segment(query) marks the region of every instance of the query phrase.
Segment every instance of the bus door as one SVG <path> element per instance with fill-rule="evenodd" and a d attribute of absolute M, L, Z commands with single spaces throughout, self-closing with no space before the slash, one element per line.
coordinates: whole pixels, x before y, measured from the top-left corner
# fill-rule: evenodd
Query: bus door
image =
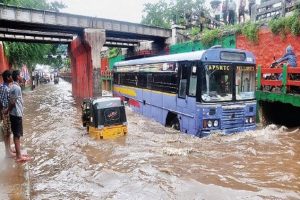
<path fill-rule="evenodd" d="M 188 76 L 190 72 L 190 70 L 191 64 L 188 62 L 181 62 L 183 63 L 179 63 L 178 74 L 179 72 L 179 80 L 178 93 L 177 104 L 177 108 L 180 112 L 184 112 L 187 106 L 187 92 L 188 86 L 187 88 L 188 82 Z"/>
<path fill-rule="evenodd" d="M 177 106 L 184 109 L 184 108 L 193 109 L 195 108 L 196 97 L 197 87 L 197 65 L 199 65 L 195 62 L 186 62 L 184 63 L 179 63 L 179 78 Z"/>
<path fill-rule="evenodd" d="M 181 113 L 182 113 L 180 120 L 181 121 L 182 131 L 186 131 L 187 130 L 192 131 L 190 130 L 195 129 L 195 121 L 194 117 L 196 101 L 197 76 L 197 66 L 196 62 L 181 62 L 183 63 L 179 63 L 179 84 L 178 91 L 177 106 L 177 110 Z"/>

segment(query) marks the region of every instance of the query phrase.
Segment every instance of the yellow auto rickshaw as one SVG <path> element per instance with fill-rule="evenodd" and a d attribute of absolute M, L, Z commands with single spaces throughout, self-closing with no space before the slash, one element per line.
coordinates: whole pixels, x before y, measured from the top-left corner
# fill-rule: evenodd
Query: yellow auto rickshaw
<path fill-rule="evenodd" d="M 127 123 L 125 109 L 123 101 L 118 97 L 101 97 L 103 98 L 91 99 L 85 100 L 83 104 L 83 109 L 82 122 L 87 128 L 89 134 L 92 138 L 97 139 L 112 139 L 117 137 L 122 136 L 127 134 Z"/>

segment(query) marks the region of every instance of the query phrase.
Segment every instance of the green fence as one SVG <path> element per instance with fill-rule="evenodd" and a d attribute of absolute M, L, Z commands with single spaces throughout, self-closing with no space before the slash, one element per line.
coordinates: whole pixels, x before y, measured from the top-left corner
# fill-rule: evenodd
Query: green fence
<path fill-rule="evenodd" d="M 112 70 L 113 69 L 113 65 L 117 62 L 121 61 L 125 59 L 125 56 L 124 55 L 120 55 L 112 58 L 109 58 L 109 69 Z"/>
<path fill-rule="evenodd" d="M 170 52 L 171 54 L 188 52 L 201 50 L 206 49 L 208 49 L 200 42 L 202 41 L 188 41 L 190 42 L 181 43 L 173 45 L 170 46 Z M 218 44 L 225 48 L 236 48 L 236 36 L 234 35 L 228 35 L 230 36 L 225 36 L 220 39 L 221 40 L 216 40 L 213 45 L 217 45 Z"/>

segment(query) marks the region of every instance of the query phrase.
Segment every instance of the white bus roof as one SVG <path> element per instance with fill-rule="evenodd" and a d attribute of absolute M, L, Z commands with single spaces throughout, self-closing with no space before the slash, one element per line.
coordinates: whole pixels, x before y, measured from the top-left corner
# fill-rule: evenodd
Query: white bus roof
<path fill-rule="evenodd" d="M 157 56 L 145 58 L 131 60 L 123 61 L 118 62 L 114 64 L 115 67 L 128 66 L 144 64 L 161 63 L 168 62 L 189 61 L 193 61 L 205 59 L 205 61 L 227 62 L 241 62 L 241 61 L 237 61 L 221 60 L 220 56 L 220 52 L 228 52 L 245 53 L 246 57 L 245 61 L 242 62 L 244 62 L 250 64 L 255 64 L 255 58 L 253 54 L 251 52 L 239 49 L 227 48 L 210 48 L 210 49 L 198 51 L 183 53 L 173 54 L 169 55 Z"/>
<path fill-rule="evenodd" d="M 200 60 L 205 51 L 206 50 L 200 50 L 202 51 L 197 51 L 193 52 L 183 53 L 168 55 L 158 56 L 145 58 L 132 60 L 124 61 L 123 61 L 116 63 L 115 64 L 116 67 L 120 66 L 133 65 L 143 64 L 156 63 L 160 63 L 174 61 L 174 62 L 181 61 L 185 61 Z"/>

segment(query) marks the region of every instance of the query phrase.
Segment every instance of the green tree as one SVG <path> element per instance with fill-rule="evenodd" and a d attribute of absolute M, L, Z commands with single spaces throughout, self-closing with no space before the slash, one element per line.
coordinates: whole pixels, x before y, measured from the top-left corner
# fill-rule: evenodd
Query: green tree
<path fill-rule="evenodd" d="M 143 24 L 161 27 L 166 28 L 170 28 L 172 23 L 173 21 L 174 23 L 189 26 L 193 19 L 200 19 L 201 13 L 207 10 L 204 6 L 205 0 L 173 0 L 169 1 L 161 0 L 157 3 L 148 3 L 144 5 L 144 10 L 142 11 L 146 14 L 143 17 L 142 22 Z"/>
<path fill-rule="evenodd" d="M 21 67 L 23 63 L 26 64 L 30 70 L 33 70 L 36 64 L 48 64 L 54 66 L 60 65 L 64 62 L 58 59 L 48 58 L 48 55 L 56 54 L 56 52 L 59 46 L 58 45 L 44 44 L 29 43 L 17 42 L 4 42 L 4 47 L 5 53 L 10 63 L 17 67 Z M 0 0 L 0 3 L 7 5 L 14 5 L 22 7 L 38 9 L 57 11 L 60 9 L 66 7 L 61 3 L 56 1 L 49 3 L 45 0 Z"/>
<path fill-rule="evenodd" d="M 46 0 L 0 0 L 0 3 L 2 3 L 6 5 L 13 5 L 28 8 L 40 9 L 47 10 L 55 11 L 59 11 L 59 9 L 65 8 L 65 5 L 60 2 L 56 1 L 54 1 L 49 3 L 48 4 Z"/>
<path fill-rule="evenodd" d="M 166 28 L 170 28 L 171 24 L 172 17 L 170 13 L 170 8 L 168 4 L 163 0 L 161 0 L 157 3 L 148 3 L 144 5 L 144 9 L 143 12 L 146 13 L 146 16 L 143 16 L 142 21 L 141 23 L 143 24 L 161 27 Z"/>

